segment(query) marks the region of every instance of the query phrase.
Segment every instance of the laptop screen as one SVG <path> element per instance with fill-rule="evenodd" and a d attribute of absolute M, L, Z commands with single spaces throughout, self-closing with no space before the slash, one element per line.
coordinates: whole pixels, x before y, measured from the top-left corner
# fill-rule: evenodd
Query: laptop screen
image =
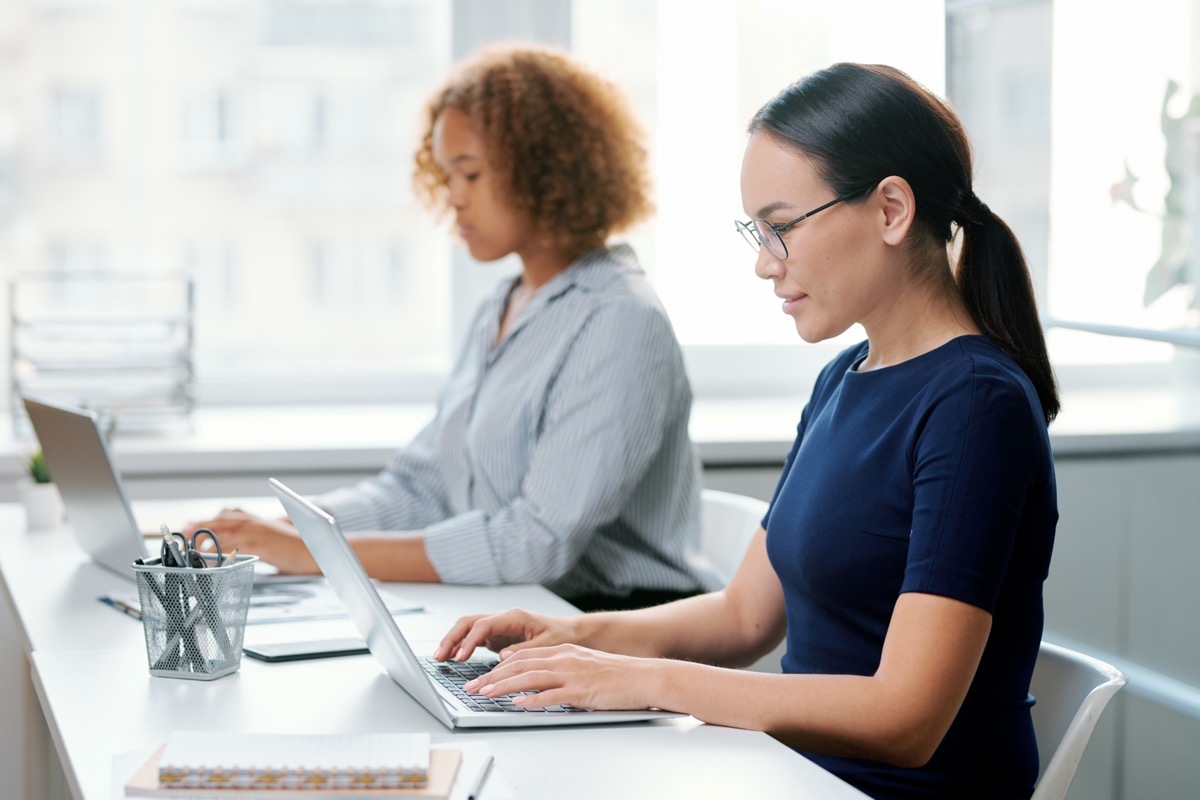
<path fill-rule="evenodd" d="M 81 547 L 97 563 L 131 580 L 135 577 L 130 569 L 132 561 L 147 554 L 147 548 L 134 519 L 119 475 L 115 469 L 94 415 L 86 410 L 25 396 L 22 400 L 35 431 L 50 473 L 61 494 L 69 523 Z"/>

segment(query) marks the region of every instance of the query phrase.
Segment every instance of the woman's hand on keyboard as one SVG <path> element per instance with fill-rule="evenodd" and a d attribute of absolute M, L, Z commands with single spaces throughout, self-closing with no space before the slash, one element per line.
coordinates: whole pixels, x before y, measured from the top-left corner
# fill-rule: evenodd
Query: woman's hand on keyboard
<path fill-rule="evenodd" d="M 575 623 L 572 618 L 536 614 L 520 609 L 511 610 L 491 615 L 476 615 L 460 618 L 441 641 L 433 656 L 436 660 L 444 661 L 452 658 L 457 661 L 466 661 L 476 648 L 482 646 L 498 653 L 504 659 L 525 648 L 542 647 L 576 641 Z"/>
<path fill-rule="evenodd" d="M 502 661 L 489 673 L 465 685 L 465 691 L 494 698 L 512 694 L 512 702 L 522 707 L 535 708 L 564 705 L 591 710 L 639 710 L 656 706 L 655 699 L 664 696 L 660 686 L 667 676 L 666 660 L 617 655 L 570 644 L 549 647 L 530 647 L 514 653 Z"/>

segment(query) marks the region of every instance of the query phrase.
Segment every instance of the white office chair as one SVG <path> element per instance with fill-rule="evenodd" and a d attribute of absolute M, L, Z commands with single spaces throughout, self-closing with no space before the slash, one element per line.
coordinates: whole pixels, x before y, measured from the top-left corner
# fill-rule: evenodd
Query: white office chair
<path fill-rule="evenodd" d="M 1066 796 L 1086 747 L 1101 715 L 1108 702 L 1127 681 L 1124 673 L 1107 663 L 1061 646 L 1042 641 L 1029 691 L 1037 698 L 1032 713 L 1042 769 L 1031 800 L 1061 800 Z"/>
<path fill-rule="evenodd" d="M 735 574 L 770 504 L 758 499 L 724 491 L 706 489 L 701 492 L 702 520 L 700 555 L 700 569 L 710 577 L 710 588 L 722 588 Z M 753 671 L 778 673 L 781 669 L 780 662 L 786 648 L 786 639 L 772 651 L 747 668 Z"/>
<path fill-rule="evenodd" d="M 700 552 L 721 587 L 727 584 L 735 573 L 768 507 L 767 502 L 751 497 L 718 490 L 704 489 L 701 493 L 702 518 Z"/>

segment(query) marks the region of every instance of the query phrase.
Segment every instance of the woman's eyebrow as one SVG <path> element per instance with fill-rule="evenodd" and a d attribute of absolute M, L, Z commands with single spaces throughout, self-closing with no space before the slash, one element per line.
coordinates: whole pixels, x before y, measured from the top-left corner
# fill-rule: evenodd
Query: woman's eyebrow
<path fill-rule="evenodd" d="M 458 168 L 469 167 L 481 160 L 479 157 L 471 154 L 461 154 L 444 163 L 437 161 L 437 165 L 440 172 L 447 177 Z"/>
<path fill-rule="evenodd" d="M 785 201 L 775 201 L 764 206 L 757 211 L 756 218 L 764 218 L 777 211 L 783 209 L 794 209 L 796 206 Z"/>

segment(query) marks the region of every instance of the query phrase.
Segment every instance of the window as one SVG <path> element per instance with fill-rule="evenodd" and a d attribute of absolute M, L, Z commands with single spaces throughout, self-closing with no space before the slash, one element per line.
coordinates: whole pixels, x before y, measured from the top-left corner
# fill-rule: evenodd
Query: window
<path fill-rule="evenodd" d="M 1024 250 L 1040 305 L 1045 309 L 1048 268 L 1051 114 L 1050 104 L 1052 0 L 1023 0 L 1019 2 L 950 2 L 947 8 L 947 94 L 968 131 L 974 148 L 976 193 L 1013 228 Z"/>
<path fill-rule="evenodd" d="M 107 271 L 109 267 L 109 259 L 104 246 L 73 242 L 51 241 L 46 248 L 47 262 L 47 271 L 81 275 L 91 275 Z"/>
<path fill-rule="evenodd" d="M 887 61 L 907 71 L 935 91 L 943 91 L 942 2 L 904 4 L 873 2 L 849 4 L 761 0 L 727 3 L 705 15 L 691 13 L 689 3 L 666 0 L 657 4 L 575 2 L 572 30 L 573 51 L 626 86 L 653 133 L 651 152 L 655 160 L 658 213 L 651 230 L 640 233 L 640 251 L 685 345 L 704 347 L 797 344 L 794 326 L 783 316 L 769 287 L 753 275 L 753 254 L 733 229 L 733 219 L 745 217 L 740 201 L 739 174 L 747 122 L 756 110 L 783 87 L 809 72 L 839 60 Z M 686 26 L 673 22 L 686 17 Z"/>
<path fill-rule="evenodd" d="M 59 162 L 78 163 L 88 163 L 100 158 L 102 145 L 102 103 L 99 91 L 95 88 L 60 86 L 53 89 L 49 99 L 50 107 L 49 144 L 54 158 Z"/>
<path fill-rule="evenodd" d="M 322 306 L 355 314 L 376 309 L 393 313 L 402 308 L 406 300 L 403 248 L 399 245 L 388 242 L 320 242 L 312 245 L 310 250 L 309 301 L 315 307 Z"/>
<path fill-rule="evenodd" d="M 43 0 L 10 0 L 31 11 L 0 16 L 0 42 L 28 42 L 4 49 L 4 73 L 22 77 L 0 97 L 0 258 L 8 271 L 73 269 L 85 262 L 112 271 L 187 273 L 196 279 L 196 370 L 201 402 L 431 398 L 477 301 L 517 264 L 475 265 L 415 202 L 408 187 L 419 109 L 454 59 L 491 40 L 536 40 L 566 47 L 626 89 L 648 130 L 657 190 L 658 216 L 630 236 L 672 316 L 700 395 L 802 391 L 829 354 L 862 331 L 825 345 L 803 346 L 767 285 L 753 276 L 753 256 L 732 228 L 742 215 L 737 174 L 752 112 L 788 82 L 839 59 L 892 63 L 955 103 L 976 144 L 979 194 L 1015 228 L 1026 250 L 1043 310 L 1058 320 L 1172 330 L 1197 327 L 1200 277 L 1190 243 L 1200 219 L 1196 156 L 1200 149 L 1200 85 L 1192 79 L 1193 13 L 1187 0 L 1151 0 L 1134 15 L 1111 15 L 1080 0 L 863 0 L 853 3 L 723 0 L 699 15 L 687 0 L 186 0 L 143 4 L 84 3 L 88 13 L 59 13 Z M 1173 350 L 1135 342 L 1087 352 L 1055 329 L 1056 356 L 1067 362 L 1168 360 Z"/>
<path fill-rule="evenodd" d="M 1162 332 L 1200 329 L 1200 270 L 1196 246 L 1200 239 L 1200 170 L 1200 88 L 1193 64 L 1197 34 L 1195 5 L 1184 0 L 1156 0 L 1139 6 L 1137 15 L 1103 15 L 1081 0 L 1066 0 L 1055 3 L 1054 75 L 1052 156 L 1050 314 L 1068 322 L 1109 325 Z M 1119 358 L 1140 343 L 1128 342 L 1109 358 Z M 1162 359 L 1172 358 L 1170 347 L 1157 347 Z M 1103 354 L 1081 353 L 1080 357 L 1100 358 Z"/>
<path fill-rule="evenodd" d="M 1200 163 L 1200 88 L 1191 77 L 1195 35 L 1193 5 L 1183 0 L 1153 0 L 1133 15 L 1113 15 L 1081 0 L 1010 0 L 1006 2 L 949 2 L 947 11 L 949 92 L 976 143 L 979 193 L 1016 229 L 1032 268 L 1043 314 L 1054 323 L 1047 336 L 1057 367 L 1174 362 L 1176 350 L 1156 339 L 1200 342 L 1200 271 L 1192 242 L 1200 217 L 1200 185 L 1195 177 Z M 1078 335 L 1076 330 L 1115 332 L 1123 338 Z"/>
<path fill-rule="evenodd" d="M 258 0 L 89 5 L 88 14 L 47 13 L 39 0 L 12 0 L 29 8 L 0 16 L 0 41 L 22 43 L 5 49 L 4 73 L 22 76 L 21 91 L 5 104 L 0 176 L 13 201 L 0 206 L 0 255 L 7 274 L 28 271 L 184 272 L 196 279 L 196 370 L 203 398 L 231 401 L 305 399 L 304 381 L 340 389 L 342 400 L 424 383 L 409 376 L 444 374 L 450 357 L 450 240 L 414 202 L 408 187 L 418 108 L 449 65 L 448 5 L 438 0 Z M 47 110 L 42 124 L 26 115 L 25 95 Z M 8 181 L 8 164 L 20 165 L 21 181 Z"/>
<path fill-rule="evenodd" d="M 239 115 L 232 90 L 219 89 L 215 90 L 202 90 L 186 93 L 182 99 L 182 123 L 181 130 L 184 165 L 193 165 L 197 167 L 220 167 L 235 166 L 239 150 Z"/>
<path fill-rule="evenodd" d="M 444 373 L 475 302 L 515 264 L 475 265 L 412 200 L 408 187 L 418 108 L 454 59 L 494 39 L 532 39 L 568 47 L 629 92 L 651 136 L 660 214 L 631 237 L 661 294 L 690 357 L 698 385 L 721 390 L 702 374 L 710 370 L 727 382 L 728 364 L 754 364 L 755 357 L 730 357 L 729 349 L 769 348 L 759 356 L 769 363 L 775 345 L 796 346 L 795 332 L 766 285 L 752 276 L 753 256 L 731 228 L 741 214 L 737 172 L 750 113 L 787 82 L 834 59 L 869 59 L 894 62 L 940 92 L 943 83 L 943 4 L 929 0 L 903 7 L 880 0 L 854 6 L 762 0 L 721 3 L 715 14 L 698 15 L 686 1 L 511 0 L 372 0 L 260 0 L 236 6 L 193 2 L 102 10 L 88 17 L 95 25 L 156 27 L 164 36 L 135 38 L 135 52 L 123 54 L 139 76 L 130 87 L 129 71 L 106 69 L 94 105 L 112 100 L 123 139 L 115 151 L 133 147 L 137 159 L 108 155 L 110 196 L 125 196 L 130 206 L 95 232 L 118 255 L 111 268 L 186 271 L 197 279 L 197 376 L 202 399 L 245 398 L 279 399 L 274 383 L 295 399 L 298 378 L 345 386 L 347 398 L 417 384 L 405 376 Z M 61 215 L 47 202 L 32 211 L 42 225 L 69 239 L 80 218 Z M 112 62 L 114 52 L 98 44 L 72 63 Z M 824 362 L 830 348 L 800 348 L 796 358 Z M 181 61 L 150 42 L 154 38 L 178 41 Z M 791 372 L 783 378 L 758 379 L 757 386 L 792 387 Z M 75 185 L 81 203 L 97 196 L 96 186 Z M 174 159 L 160 136 L 178 130 Z M 861 26 L 864 12 L 878 24 Z"/>
<path fill-rule="evenodd" d="M 182 258 L 183 272 L 193 278 L 198 295 L 197 302 L 210 310 L 210 319 L 215 320 L 219 313 L 230 317 L 243 313 L 242 307 L 248 299 L 239 288 L 237 255 L 233 246 L 225 242 L 192 242 L 185 245 Z"/>

